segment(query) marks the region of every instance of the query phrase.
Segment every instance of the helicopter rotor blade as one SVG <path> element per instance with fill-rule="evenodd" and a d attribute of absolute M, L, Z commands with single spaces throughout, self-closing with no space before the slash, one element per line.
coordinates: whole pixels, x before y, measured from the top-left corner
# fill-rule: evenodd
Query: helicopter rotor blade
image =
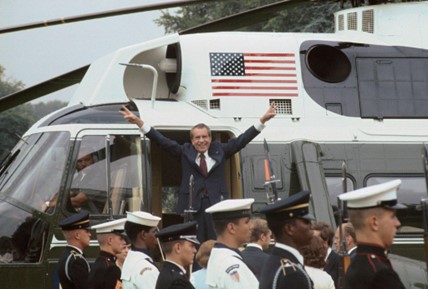
<path fill-rule="evenodd" d="M 90 65 L 86 65 L 77 69 L 43 82 L 39 83 L 35 85 L 12 94 L 10 94 L 0 98 L 0 112 L 4 111 L 8 109 L 38 98 L 53 92 L 57 91 L 75 84 L 80 82 L 83 77 L 88 69 Z"/>
<path fill-rule="evenodd" d="M 141 6 L 107 11 L 87 14 L 80 15 L 43 21 L 20 25 L 13 26 L 0 29 L 0 34 L 2 34 L 20 31 L 51 26 L 71 23 L 102 18 L 144 12 L 155 10 L 166 9 L 170 8 L 187 6 L 195 4 L 200 4 L 206 2 L 210 2 L 210 0 L 183 0 L 179 1 L 161 1 L 161 3 L 143 5 Z"/>
<path fill-rule="evenodd" d="M 307 2 L 307 0 L 285 0 L 266 5 L 238 13 L 209 22 L 182 31 L 178 34 L 186 34 L 207 32 L 224 31 L 231 31 L 254 24 L 266 21 L 277 16 L 279 11 L 299 6 L 304 2 Z"/>

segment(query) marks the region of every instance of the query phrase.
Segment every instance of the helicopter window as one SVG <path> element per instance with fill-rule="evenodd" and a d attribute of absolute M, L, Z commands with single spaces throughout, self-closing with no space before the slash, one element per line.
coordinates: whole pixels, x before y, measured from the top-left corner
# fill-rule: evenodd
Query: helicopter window
<path fill-rule="evenodd" d="M 339 49 L 331 46 L 325 45 L 316 45 L 309 48 L 309 49 L 306 55 L 306 65 L 311 73 L 317 78 L 323 81 L 330 83 L 338 83 L 346 80 L 349 75 L 351 71 L 351 64 L 347 56 Z"/>
<path fill-rule="evenodd" d="M 32 135 L 20 142 L 14 150 L 20 149 L 20 152 L 1 177 L 0 186 L 1 195 L 7 196 L 8 200 L 12 200 L 18 205 L 25 206 L 27 211 L 34 209 L 41 211 L 46 209 L 45 203 L 58 193 L 66 162 L 66 158 L 69 148 L 69 140 L 70 136 L 68 132 L 52 132 L 50 133 L 36 134 Z"/>
<path fill-rule="evenodd" d="M 326 176 L 326 181 L 330 197 L 330 201 L 331 205 L 335 208 L 337 208 L 338 204 L 338 200 L 337 199 L 339 195 L 343 193 L 343 188 L 342 177 L 338 176 Z M 351 178 L 347 176 L 346 181 L 347 179 L 347 191 L 355 190 L 354 189 L 354 184 Z"/>
<path fill-rule="evenodd" d="M 419 208 L 421 199 L 426 197 L 426 186 L 424 177 L 394 176 L 395 177 L 375 176 L 370 176 L 366 182 L 366 186 L 374 185 L 399 178 L 403 181 L 397 193 L 399 203 L 400 202 L 408 207 L 404 209 L 397 210 L 397 216 L 401 222 L 401 226 L 398 231 L 398 233 L 413 233 L 417 232 L 419 233 L 423 232 L 422 220 L 421 213 Z"/>
<path fill-rule="evenodd" d="M 119 135 L 110 135 L 106 143 L 106 136 L 84 136 L 80 146 L 74 172 L 70 193 L 70 203 L 74 210 L 86 209 L 93 214 L 109 214 L 111 209 L 111 214 L 124 214 L 125 210 L 138 210 L 142 194 L 142 173 L 140 157 L 141 153 L 140 142 L 139 136 Z M 106 179 L 107 171 L 110 173 L 109 180 Z"/>

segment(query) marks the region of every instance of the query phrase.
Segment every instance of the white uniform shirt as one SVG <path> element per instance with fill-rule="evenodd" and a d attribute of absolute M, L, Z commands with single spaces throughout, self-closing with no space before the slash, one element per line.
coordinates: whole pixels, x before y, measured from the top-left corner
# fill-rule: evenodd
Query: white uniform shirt
<path fill-rule="evenodd" d="M 131 250 L 128 254 L 123 265 L 121 276 L 123 289 L 137 289 L 141 288 L 148 289 L 155 289 L 156 283 L 159 273 L 158 269 L 152 262 L 151 257 L 139 251 L 135 251 Z"/>
<path fill-rule="evenodd" d="M 259 283 L 257 279 L 251 271 L 243 261 L 241 256 L 236 252 L 227 248 L 219 248 L 213 247 L 208 263 L 207 270 L 206 282 L 209 286 L 209 288 L 222 289 L 259 289 Z"/>

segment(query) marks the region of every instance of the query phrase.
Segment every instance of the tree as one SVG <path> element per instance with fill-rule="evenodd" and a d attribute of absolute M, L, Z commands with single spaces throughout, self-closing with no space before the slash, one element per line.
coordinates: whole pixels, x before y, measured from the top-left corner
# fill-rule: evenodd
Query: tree
<path fill-rule="evenodd" d="M 308 1 L 287 10 L 278 11 L 278 16 L 263 23 L 259 23 L 240 29 L 244 31 L 261 31 L 284 32 L 333 32 L 334 28 L 334 18 L 333 13 L 341 9 L 339 2 L 330 2 Z M 277 1 L 273 0 L 252 0 L 248 1 L 232 0 L 227 1 L 217 1 L 196 5 L 188 6 L 180 8 L 173 14 L 167 11 L 162 11 L 162 16 L 154 21 L 160 26 L 164 26 L 166 33 L 172 33 L 181 31 L 191 27 L 243 11 L 271 3 Z"/>
<path fill-rule="evenodd" d="M 65 106 L 66 103 L 59 101 L 52 101 L 47 103 L 39 103 L 35 105 L 28 103 L 15 107 L 0 113 L 0 159 L 1 161 L 20 139 L 20 138 L 37 120 L 51 112 Z M 6 78 L 5 73 L 5 69 L 0 64 L 0 97 L 11 94 L 24 88 L 24 84 L 20 81 L 15 80 L 10 78 Z"/>

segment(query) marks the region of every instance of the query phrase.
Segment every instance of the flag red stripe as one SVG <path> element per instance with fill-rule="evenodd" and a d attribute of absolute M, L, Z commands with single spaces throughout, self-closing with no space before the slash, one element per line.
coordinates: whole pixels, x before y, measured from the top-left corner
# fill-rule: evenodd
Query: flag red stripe
<path fill-rule="evenodd" d="M 244 57 L 247 56 L 265 57 L 294 57 L 294 53 L 244 53 Z"/>
<path fill-rule="evenodd" d="M 291 64 L 295 64 L 295 61 L 293 60 L 253 60 L 249 59 L 248 61 L 247 59 L 243 62 L 248 63 L 280 63 Z"/>
<path fill-rule="evenodd" d="M 248 70 L 296 70 L 295 67 L 284 67 L 266 66 L 246 66 L 245 64 L 245 69 Z"/>
<path fill-rule="evenodd" d="M 271 90 L 297 90 L 297 87 L 281 87 L 263 86 L 214 86 L 211 88 L 216 89 L 229 89 L 233 90 L 246 89 L 251 89 L 258 90 L 262 89 Z"/>
<path fill-rule="evenodd" d="M 265 73 L 267 74 L 259 73 L 246 73 L 245 76 L 246 77 L 252 76 L 257 77 L 269 76 L 270 77 L 296 77 L 296 74 L 277 73 Z"/>
<path fill-rule="evenodd" d="M 272 80 L 268 79 L 264 80 L 258 79 L 212 79 L 211 82 L 214 83 L 297 83 L 297 80 L 276 80 L 278 79 Z"/>
<path fill-rule="evenodd" d="M 296 93 L 213 93 L 214 98 L 215 97 L 228 96 L 245 96 L 264 97 L 262 96 L 269 97 L 276 97 L 274 96 L 281 97 L 295 97 L 299 95 Z"/>

